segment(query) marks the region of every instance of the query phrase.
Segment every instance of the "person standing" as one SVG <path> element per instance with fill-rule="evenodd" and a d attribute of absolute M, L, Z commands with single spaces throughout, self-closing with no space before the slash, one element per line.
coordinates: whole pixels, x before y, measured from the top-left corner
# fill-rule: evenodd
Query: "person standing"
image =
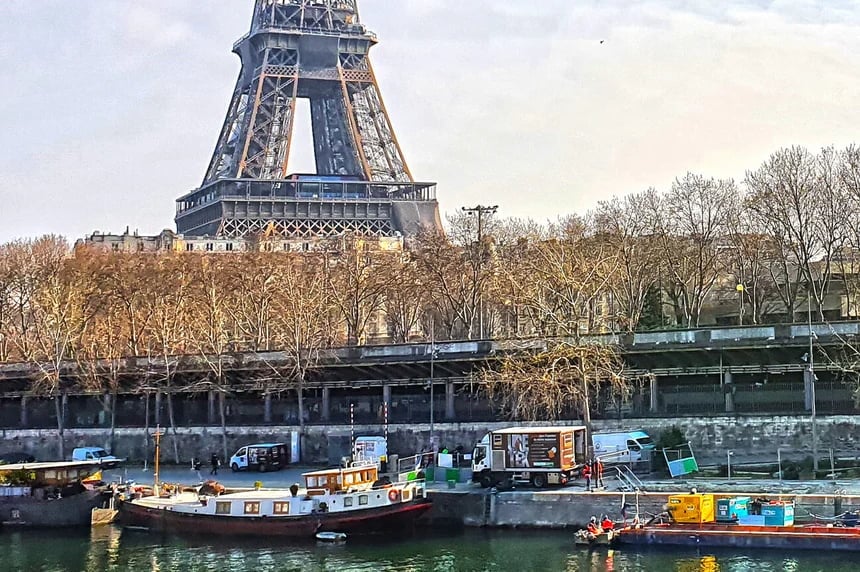
<path fill-rule="evenodd" d="M 220 462 L 219 458 L 217 453 L 213 453 L 211 457 L 211 466 L 210 475 L 218 475 L 218 469 Z"/>
<path fill-rule="evenodd" d="M 590 493 L 591 489 L 591 468 L 589 463 L 586 463 L 581 470 L 581 476 L 585 478 L 586 488 Z"/>

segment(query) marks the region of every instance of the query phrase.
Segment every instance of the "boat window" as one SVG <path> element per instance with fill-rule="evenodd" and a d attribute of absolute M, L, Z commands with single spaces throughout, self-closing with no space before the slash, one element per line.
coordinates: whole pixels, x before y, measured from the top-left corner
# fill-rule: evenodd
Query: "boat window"
<path fill-rule="evenodd" d="M 244 514 L 260 514 L 260 503 L 255 501 L 251 502 L 244 502 Z"/>
<path fill-rule="evenodd" d="M 359 498 L 359 505 L 367 505 L 369 501 L 368 496 L 369 495 L 360 495 Z"/>
<path fill-rule="evenodd" d="M 627 449 L 631 450 L 632 451 L 639 451 L 641 450 L 641 446 L 634 440 L 627 440 Z"/>
<path fill-rule="evenodd" d="M 216 504 L 216 514 L 223 515 L 227 515 L 231 514 L 231 501 L 217 501 Z"/>
<path fill-rule="evenodd" d="M 353 474 L 346 474 L 345 477 L 345 484 L 348 485 L 352 485 L 354 481 L 353 480 Z"/>
<path fill-rule="evenodd" d="M 349 508 L 347 507 L 352 507 L 354 503 L 354 499 L 351 497 L 345 497 L 344 500 L 344 507 Z"/>
<path fill-rule="evenodd" d="M 307 485 L 309 488 L 312 487 L 317 487 L 318 485 L 318 481 L 316 477 L 307 477 Z"/>
<path fill-rule="evenodd" d="M 281 515 L 286 515 L 290 514 L 290 502 L 274 502 L 274 514 Z"/>

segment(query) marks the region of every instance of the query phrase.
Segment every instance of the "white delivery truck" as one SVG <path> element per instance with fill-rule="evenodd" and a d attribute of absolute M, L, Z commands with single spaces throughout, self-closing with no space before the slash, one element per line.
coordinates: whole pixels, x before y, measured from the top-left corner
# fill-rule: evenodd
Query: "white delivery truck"
<path fill-rule="evenodd" d="M 473 480 L 485 488 L 504 482 L 529 483 L 538 489 L 548 485 L 567 485 L 586 461 L 586 428 L 582 426 L 565 427 L 515 427 L 489 432 L 475 447 L 472 460 Z"/>
<path fill-rule="evenodd" d="M 592 433 L 592 439 L 595 457 L 600 458 L 604 464 L 624 464 L 640 462 L 644 460 L 650 460 L 650 451 L 655 448 L 654 442 L 646 432 L 639 430 L 624 432 Z"/>
<path fill-rule="evenodd" d="M 387 464 L 387 441 L 384 437 L 374 436 L 360 436 L 355 438 L 352 455 L 352 462 L 370 462 L 374 464 L 382 471 L 383 464 Z"/>

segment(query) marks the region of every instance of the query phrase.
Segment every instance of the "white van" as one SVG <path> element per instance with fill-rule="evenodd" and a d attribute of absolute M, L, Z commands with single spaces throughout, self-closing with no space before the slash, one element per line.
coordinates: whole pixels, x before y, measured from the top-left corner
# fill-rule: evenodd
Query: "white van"
<path fill-rule="evenodd" d="M 120 459 L 108 453 L 104 448 L 98 447 L 81 447 L 73 449 L 72 456 L 72 461 L 91 461 L 98 462 L 108 469 L 116 467 L 121 462 L 125 459 Z"/>
<path fill-rule="evenodd" d="M 651 450 L 655 449 L 655 444 L 649 435 L 642 430 L 627 432 L 597 433 L 591 435 L 594 449 L 594 455 L 602 460 L 606 464 L 634 463 L 649 459 Z"/>

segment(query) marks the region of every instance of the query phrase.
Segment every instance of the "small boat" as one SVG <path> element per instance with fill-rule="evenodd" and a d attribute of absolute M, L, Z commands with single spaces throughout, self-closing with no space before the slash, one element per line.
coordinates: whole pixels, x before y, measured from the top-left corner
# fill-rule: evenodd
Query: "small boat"
<path fill-rule="evenodd" d="M 320 532 L 315 535 L 316 539 L 323 542 L 345 542 L 348 536 L 344 533 L 336 532 Z"/>
<path fill-rule="evenodd" d="M 388 484 L 379 481 L 377 465 L 359 463 L 350 467 L 310 472 L 303 475 L 305 487 L 294 485 L 288 489 L 258 489 L 218 492 L 223 489 L 209 483 L 205 490 L 176 486 L 157 486 L 149 491 L 138 492 L 133 489 L 119 498 L 119 523 L 129 526 L 144 527 L 154 531 L 181 534 L 190 533 L 217 536 L 270 536 L 307 538 L 323 533 L 365 534 L 409 531 L 419 517 L 431 507 L 423 479 Z"/>
<path fill-rule="evenodd" d="M 0 466 L 0 475 L 8 484 L 0 486 L 0 524 L 5 527 L 27 527 L 44 528 L 67 527 L 90 527 L 92 510 L 103 507 L 111 498 L 105 487 L 93 485 L 91 477 L 98 474 L 102 467 L 98 462 L 90 461 L 73 462 L 21 463 Z"/>
<path fill-rule="evenodd" d="M 598 547 L 601 546 L 610 546 L 616 543 L 618 531 L 613 529 L 601 531 L 598 535 L 583 529 L 576 531 L 574 538 L 575 545 L 580 546 Z"/>

